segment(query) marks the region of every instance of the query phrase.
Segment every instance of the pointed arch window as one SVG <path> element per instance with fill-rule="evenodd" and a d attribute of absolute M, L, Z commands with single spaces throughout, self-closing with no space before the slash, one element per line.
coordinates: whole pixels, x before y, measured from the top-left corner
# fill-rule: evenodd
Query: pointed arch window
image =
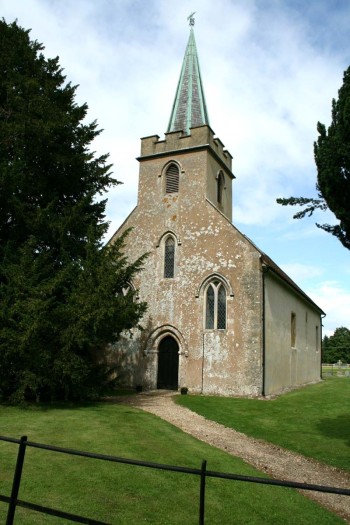
<path fill-rule="evenodd" d="M 210 282 L 206 289 L 205 294 L 205 329 L 226 329 L 226 289 L 224 285 L 219 280 L 215 280 Z"/>
<path fill-rule="evenodd" d="M 179 168 L 175 163 L 171 163 L 166 170 L 165 175 L 165 192 L 168 193 L 175 193 L 179 191 Z"/>
<path fill-rule="evenodd" d="M 123 297 L 125 301 L 132 300 L 130 301 L 134 302 L 139 300 L 138 290 L 137 290 L 132 282 L 126 282 L 122 288 L 114 295 L 121 297 Z"/>
<path fill-rule="evenodd" d="M 165 239 L 164 248 L 164 278 L 173 278 L 175 269 L 175 239 L 170 235 Z"/>
<path fill-rule="evenodd" d="M 128 297 L 132 297 L 132 301 L 138 300 L 137 292 L 135 287 L 133 283 L 131 282 L 127 282 L 123 288 L 122 286 L 122 295 L 127 298 Z"/>
<path fill-rule="evenodd" d="M 217 202 L 220 204 L 222 204 L 223 192 L 225 185 L 225 180 L 223 172 L 220 171 L 217 178 Z"/>

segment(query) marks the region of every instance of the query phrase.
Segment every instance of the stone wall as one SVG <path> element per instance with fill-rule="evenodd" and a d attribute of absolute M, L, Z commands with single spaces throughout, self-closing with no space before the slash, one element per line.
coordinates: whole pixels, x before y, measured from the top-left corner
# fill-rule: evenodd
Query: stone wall
<path fill-rule="evenodd" d="M 147 389 L 157 388 L 158 350 L 160 341 L 169 334 L 176 340 L 179 350 L 179 387 L 186 386 L 191 391 L 211 394 L 253 396 L 262 395 L 265 383 L 266 393 L 272 393 L 317 379 L 319 357 L 313 353 L 311 339 L 315 345 L 315 325 L 320 322 L 320 314 L 291 288 L 273 278 L 271 273 L 263 276 L 260 251 L 232 225 L 232 188 L 231 157 L 209 127 L 203 126 L 191 130 L 191 135 L 184 135 L 180 132 L 168 133 L 162 142 L 157 136 L 142 138 L 138 200 L 137 206 L 115 235 L 120 235 L 126 228 L 133 227 L 127 242 L 126 253 L 131 262 L 148 251 L 149 255 L 142 272 L 133 283 L 139 291 L 139 299 L 148 303 L 148 310 L 142 322 L 144 330 L 134 332 L 132 338 L 123 337 L 118 345 L 111 350 L 111 356 L 120 360 L 126 382 L 134 386 L 140 384 Z M 226 289 L 227 305 L 227 324 L 224 330 L 208 330 L 204 328 L 206 287 L 211 277 L 219 280 Z M 164 242 L 169 234 L 175 241 L 175 273 L 173 278 L 164 278 Z M 165 174 L 170 162 L 179 166 L 179 192 L 165 193 Z M 294 308 L 298 322 L 298 344 L 293 351 L 290 347 L 290 313 Z M 222 170 L 225 180 L 222 202 L 217 202 L 217 175 Z M 299 324 L 307 312 L 309 326 L 303 340 Z M 267 285 L 265 297 L 263 291 L 264 278 Z"/>

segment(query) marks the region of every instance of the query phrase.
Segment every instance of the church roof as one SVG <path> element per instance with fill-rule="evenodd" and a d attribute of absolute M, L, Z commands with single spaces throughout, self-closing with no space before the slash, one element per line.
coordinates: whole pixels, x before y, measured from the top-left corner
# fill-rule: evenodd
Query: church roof
<path fill-rule="evenodd" d="M 186 49 L 172 110 L 167 132 L 182 131 L 188 135 L 190 132 L 190 128 L 204 125 L 209 125 L 209 119 L 205 99 L 198 58 L 193 28 L 194 19 L 192 19 L 189 39 Z"/>
<path fill-rule="evenodd" d="M 325 313 L 306 293 L 286 274 L 268 255 L 263 252 L 258 248 L 259 253 L 260 251 L 262 264 L 266 266 L 266 270 L 271 270 L 290 286 L 293 288 L 301 295 L 310 303 L 314 305 L 321 313 L 321 314 L 325 315 Z"/>

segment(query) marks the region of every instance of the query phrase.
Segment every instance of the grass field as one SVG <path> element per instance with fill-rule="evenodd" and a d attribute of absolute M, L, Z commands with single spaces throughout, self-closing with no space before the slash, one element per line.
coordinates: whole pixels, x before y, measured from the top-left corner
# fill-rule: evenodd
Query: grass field
<path fill-rule="evenodd" d="M 243 399 L 233 398 L 222 398 L 207 396 L 178 396 L 177 402 L 206 417 L 254 437 L 260 438 L 331 465 L 350 471 L 350 378 L 331 378 L 319 383 L 291 392 L 272 400 Z"/>
<path fill-rule="evenodd" d="M 325 378 L 332 376 L 349 377 L 350 371 L 350 366 L 348 365 L 332 365 L 322 364 L 322 377 Z"/>
<path fill-rule="evenodd" d="M 82 458 L 29 448 L 25 459 L 23 479 L 19 498 L 115 524 L 147 523 L 157 525 L 189 525 L 198 523 L 198 507 L 199 479 L 189 475 L 170 473 Z M 199 468 L 203 459 L 207 459 L 209 470 L 226 471 L 246 475 L 258 475 L 254 470 L 241 461 L 198 441 L 156 417 L 130 407 L 105 403 L 82 406 L 66 405 L 51 407 L 34 407 L 26 410 L 17 408 L 0 406 L 0 434 L 12 437 L 27 435 L 31 441 L 137 459 Z M 276 524 L 315 525 L 343 523 L 341 519 L 328 512 L 291 489 L 254 485 L 229 481 L 208 479 L 207 484 L 206 507 L 206 524 L 240 524 L 259 525 L 263 523 Z M 0 442 L 0 494 L 9 495 L 17 447 L 12 444 Z M 66 521 L 18 508 L 15 523 L 21 525 L 62 524 Z M 0 523 L 4 523 L 8 506 L 0 502 Z"/>

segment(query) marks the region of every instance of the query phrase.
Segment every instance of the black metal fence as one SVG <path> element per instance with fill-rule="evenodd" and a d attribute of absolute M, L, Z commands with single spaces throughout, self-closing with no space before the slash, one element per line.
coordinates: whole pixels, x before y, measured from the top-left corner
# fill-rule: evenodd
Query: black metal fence
<path fill-rule="evenodd" d="M 305 490 L 337 494 L 350 496 L 350 489 L 346 489 L 302 483 L 247 476 L 243 476 L 235 474 L 218 472 L 207 470 L 207 464 L 205 460 L 202 461 L 201 468 L 196 469 L 141 461 L 100 454 L 85 452 L 77 450 L 47 445 L 28 441 L 26 435 L 18 439 L 0 436 L 0 441 L 3 441 L 19 445 L 11 492 L 11 496 L 0 495 L 0 502 L 8 503 L 8 510 L 7 514 L 6 525 L 12 525 L 14 522 L 16 507 L 21 507 L 44 514 L 50 515 L 68 520 L 72 522 L 93 525 L 111 525 L 104 522 L 40 505 L 18 499 L 26 448 L 29 447 L 78 456 L 100 460 L 166 471 L 182 473 L 198 476 L 199 480 L 198 512 L 199 518 L 199 525 L 204 525 L 205 515 L 206 478 L 210 477 L 245 482 L 293 488 L 301 490 Z"/>

